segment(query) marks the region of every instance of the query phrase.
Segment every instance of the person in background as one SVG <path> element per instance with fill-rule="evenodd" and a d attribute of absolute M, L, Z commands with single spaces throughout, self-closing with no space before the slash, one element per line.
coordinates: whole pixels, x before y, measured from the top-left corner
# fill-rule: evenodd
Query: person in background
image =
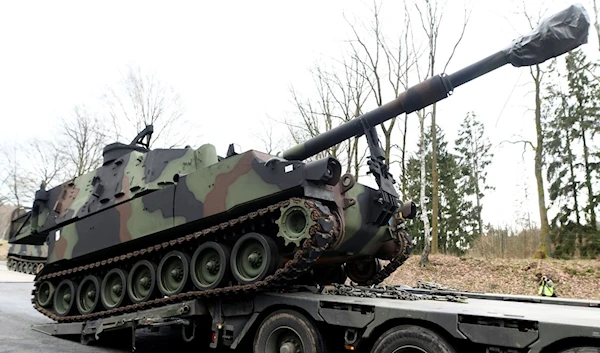
<path fill-rule="evenodd" d="M 539 295 L 541 296 L 556 297 L 555 291 L 553 286 L 553 282 L 548 277 L 544 275 L 538 284 L 539 285 L 538 294 Z"/>

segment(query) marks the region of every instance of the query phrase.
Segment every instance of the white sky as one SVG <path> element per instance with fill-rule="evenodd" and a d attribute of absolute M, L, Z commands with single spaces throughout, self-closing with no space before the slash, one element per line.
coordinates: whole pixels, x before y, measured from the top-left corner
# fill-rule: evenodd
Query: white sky
<path fill-rule="evenodd" d="M 186 118 L 194 122 L 203 141 L 190 141 L 194 147 L 206 142 L 215 144 L 219 153 L 225 154 L 228 144 L 234 142 L 245 149 L 262 147 L 250 133 L 266 115 L 281 120 L 293 112 L 289 88 L 292 83 L 299 92 L 310 94 L 312 88 L 308 68 L 317 60 L 338 55 L 349 29 L 342 14 L 367 20 L 370 1 L 331 0 L 327 1 L 308 0 L 300 2 L 260 1 L 197 2 L 193 1 L 105 1 L 96 3 L 77 1 L 17 1 L 0 3 L 0 99 L 1 115 L 0 144 L 44 136 L 62 116 L 70 114 L 74 104 L 93 103 L 105 87 L 116 83 L 125 65 L 135 63 L 171 84 L 182 96 L 186 109 Z M 451 97 L 438 104 L 439 122 L 452 146 L 460 123 L 467 112 L 473 110 L 485 124 L 487 134 L 492 140 L 495 157 L 489 169 L 489 183 L 497 188 L 488 192 L 484 200 L 484 221 L 496 224 L 514 224 L 516 199 L 523 199 L 519 183 L 527 182 L 531 199 L 524 207 L 537 220 L 537 202 L 534 196 L 533 154 L 527 153 L 522 164 L 522 146 L 497 145 L 517 133 L 529 138 L 534 134 L 531 88 L 528 70 L 507 66 L 458 88 Z M 471 0 L 472 15 L 464 39 L 447 71 L 452 72 L 506 47 L 518 34 L 527 32 L 528 28 L 522 17 L 513 13 L 515 1 Z M 460 28 L 463 1 L 448 1 L 439 46 L 440 62 L 445 61 Z M 400 2 L 384 1 L 382 12 L 386 25 L 401 24 Z M 549 1 L 549 15 L 562 9 L 573 1 Z M 585 45 L 587 52 L 597 52 L 596 33 L 591 26 L 589 44 Z M 409 117 L 415 144 L 418 121 L 415 114 Z M 539 2 L 527 0 L 527 6 L 536 9 Z M 584 3 L 591 17 L 591 5 Z"/>

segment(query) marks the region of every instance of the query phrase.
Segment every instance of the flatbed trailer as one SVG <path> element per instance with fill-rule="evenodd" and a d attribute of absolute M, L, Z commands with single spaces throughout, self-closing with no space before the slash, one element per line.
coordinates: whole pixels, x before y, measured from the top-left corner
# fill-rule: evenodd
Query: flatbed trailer
<path fill-rule="evenodd" d="M 102 339 L 105 333 L 121 330 L 131 330 L 132 350 L 135 351 L 136 329 L 169 325 L 181 331 L 184 342 L 198 342 L 198 346 L 216 348 L 227 347 L 235 352 L 341 352 L 345 351 L 390 353 L 424 352 L 428 353 L 471 352 L 587 353 L 600 352 L 600 301 L 478 293 L 444 290 L 418 289 L 402 286 L 362 287 L 343 285 L 321 287 L 299 287 L 283 292 L 258 293 L 251 296 L 232 299 L 194 300 L 182 301 L 157 308 L 78 323 L 54 323 L 34 325 L 32 329 L 54 336 L 79 335 L 81 343 L 85 344 Z"/>

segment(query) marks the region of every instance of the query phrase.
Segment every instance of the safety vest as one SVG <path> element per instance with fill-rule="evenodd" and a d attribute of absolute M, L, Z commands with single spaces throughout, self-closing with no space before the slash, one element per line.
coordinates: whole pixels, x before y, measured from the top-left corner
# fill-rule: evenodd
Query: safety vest
<path fill-rule="evenodd" d="M 550 297 L 553 296 L 554 290 L 553 286 L 549 285 L 547 285 L 547 282 L 541 282 L 543 283 L 539 286 L 538 295 L 546 296 Z"/>

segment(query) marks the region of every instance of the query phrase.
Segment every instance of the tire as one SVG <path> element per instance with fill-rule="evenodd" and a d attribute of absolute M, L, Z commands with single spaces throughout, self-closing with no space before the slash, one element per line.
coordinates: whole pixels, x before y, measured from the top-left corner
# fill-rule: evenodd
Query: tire
<path fill-rule="evenodd" d="M 427 353 L 457 353 L 448 342 L 436 333 L 426 328 L 410 325 L 404 325 L 392 328 L 388 330 L 379 337 L 373 346 L 371 353 L 390 353 L 394 352 L 401 353 L 405 351 L 399 348 L 405 347 L 407 352 L 414 352 L 420 350 Z"/>
<path fill-rule="evenodd" d="M 272 347 L 277 340 L 277 336 L 281 334 L 293 334 L 298 340 L 302 344 L 304 353 L 316 353 L 327 352 L 325 349 L 325 343 L 320 333 L 315 326 L 312 321 L 302 314 L 292 310 L 280 310 L 271 314 L 263 320 L 255 336 L 253 347 L 253 352 L 259 353 L 280 353 L 280 346 Z"/>
<path fill-rule="evenodd" d="M 600 353 L 600 347 L 576 347 L 574 348 L 570 348 L 566 350 L 560 351 L 560 353 Z"/>

